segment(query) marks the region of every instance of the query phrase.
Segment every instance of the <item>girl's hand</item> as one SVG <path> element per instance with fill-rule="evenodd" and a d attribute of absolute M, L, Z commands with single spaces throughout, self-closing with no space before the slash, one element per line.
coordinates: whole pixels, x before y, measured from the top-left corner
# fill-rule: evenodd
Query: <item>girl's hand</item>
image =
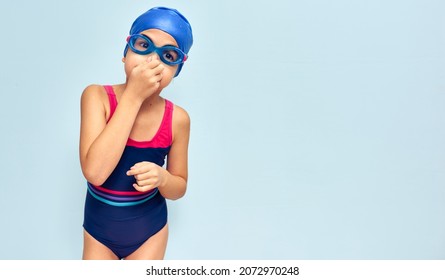
<path fill-rule="evenodd" d="M 129 176 L 134 176 L 136 180 L 136 184 L 133 184 L 133 187 L 137 190 L 141 192 L 146 192 L 155 188 L 165 185 L 167 177 L 166 170 L 158 165 L 154 163 L 150 162 L 145 162 L 145 161 L 136 164 L 130 168 L 130 170 L 125 173 Z"/>
<path fill-rule="evenodd" d="M 160 87 L 160 83 L 162 78 L 162 74 L 164 67 L 160 60 L 151 56 L 147 60 L 137 65 L 132 69 L 128 78 L 127 89 L 129 92 L 142 100 L 144 100 L 148 98 L 156 92 Z"/>

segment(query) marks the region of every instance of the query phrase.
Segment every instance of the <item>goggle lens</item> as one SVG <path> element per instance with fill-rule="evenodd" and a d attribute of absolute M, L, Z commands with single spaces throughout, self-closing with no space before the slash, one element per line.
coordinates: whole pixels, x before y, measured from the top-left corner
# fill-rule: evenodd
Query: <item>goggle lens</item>
<path fill-rule="evenodd" d="M 145 55 L 150 53 L 155 52 L 159 55 L 160 59 L 165 63 L 169 65 L 174 65 L 182 63 L 186 61 L 187 55 L 178 48 L 173 46 L 156 47 L 154 43 L 147 36 L 140 34 L 136 34 L 128 37 L 127 40 L 128 44 L 132 51 L 138 54 Z"/>

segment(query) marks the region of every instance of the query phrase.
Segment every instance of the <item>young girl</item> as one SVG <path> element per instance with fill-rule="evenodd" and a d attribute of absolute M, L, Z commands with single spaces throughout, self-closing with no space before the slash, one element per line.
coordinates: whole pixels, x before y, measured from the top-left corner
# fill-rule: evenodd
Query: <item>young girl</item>
<path fill-rule="evenodd" d="M 176 10 L 162 7 L 158 7 L 149 10 L 137 18 L 131 27 L 124 53 L 123 61 L 126 75 L 126 83 L 110 86 L 90 85 L 82 93 L 81 105 L 80 160 L 83 174 L 87 180 L 87 192 L 84 217 L 84 240 L 83 259 L 163 259 L 166 248 L 168 233 L 166 199 L 179 199 L 185 194 L 188 174 L 187 165 L 190 120 L 186 111 L 160 96 L 161 92 L 180 72 L 193 42 L 191 26 L 185 17 Z M 163 168 L 167 156 L 166 170 Z"/>

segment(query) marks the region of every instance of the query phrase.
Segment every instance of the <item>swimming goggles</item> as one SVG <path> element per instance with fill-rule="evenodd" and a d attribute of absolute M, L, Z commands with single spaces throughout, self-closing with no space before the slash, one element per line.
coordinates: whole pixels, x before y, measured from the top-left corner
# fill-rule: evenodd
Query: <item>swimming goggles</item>
<path fill-rule="evenodd" d="M 149 54 L 155 52 L 158 54 L 161 61 L 168 65 L 175 65 L 183 63 L 187 60 L 187 55 L 183 51 L 178 48 L 174 46 L 168 45 L 160 47 L 156 47 L 154 43 L 152 42 L 150 38 L 145 35 L 141 34 L 135 34 L 127 37 L 127 42 L 132 51 L 137 54 L 144 55 Z"/>

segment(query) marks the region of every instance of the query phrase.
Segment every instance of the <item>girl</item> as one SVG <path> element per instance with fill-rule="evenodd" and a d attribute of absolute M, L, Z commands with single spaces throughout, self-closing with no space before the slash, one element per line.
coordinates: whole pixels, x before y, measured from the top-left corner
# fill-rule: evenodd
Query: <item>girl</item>
<path fill-rule="evenodd" d="M 126 83 L 110 86 L 91 85 L 84 90 L 81 100 L 80 159 L 83 174 L 87 180 L 87 193 L 84 216 L 84 238 L 83 259 L 163 259 L 166 248 L 168 233 L 166 199 L 179 199 L 185 194 L 188 174 L 187 165 L 190 120 L 186 111 L 160 96 L 161 92 L 180 72 L 193 42 L 191 26 L 185 17 L 176 10 L 162 7 L 157 7 L 147 11 L 136 19 L 131 27 L 124 53 L 123 61 L 126 75 Z M 167 156 L 166 169 L 162 167 Z"/>

